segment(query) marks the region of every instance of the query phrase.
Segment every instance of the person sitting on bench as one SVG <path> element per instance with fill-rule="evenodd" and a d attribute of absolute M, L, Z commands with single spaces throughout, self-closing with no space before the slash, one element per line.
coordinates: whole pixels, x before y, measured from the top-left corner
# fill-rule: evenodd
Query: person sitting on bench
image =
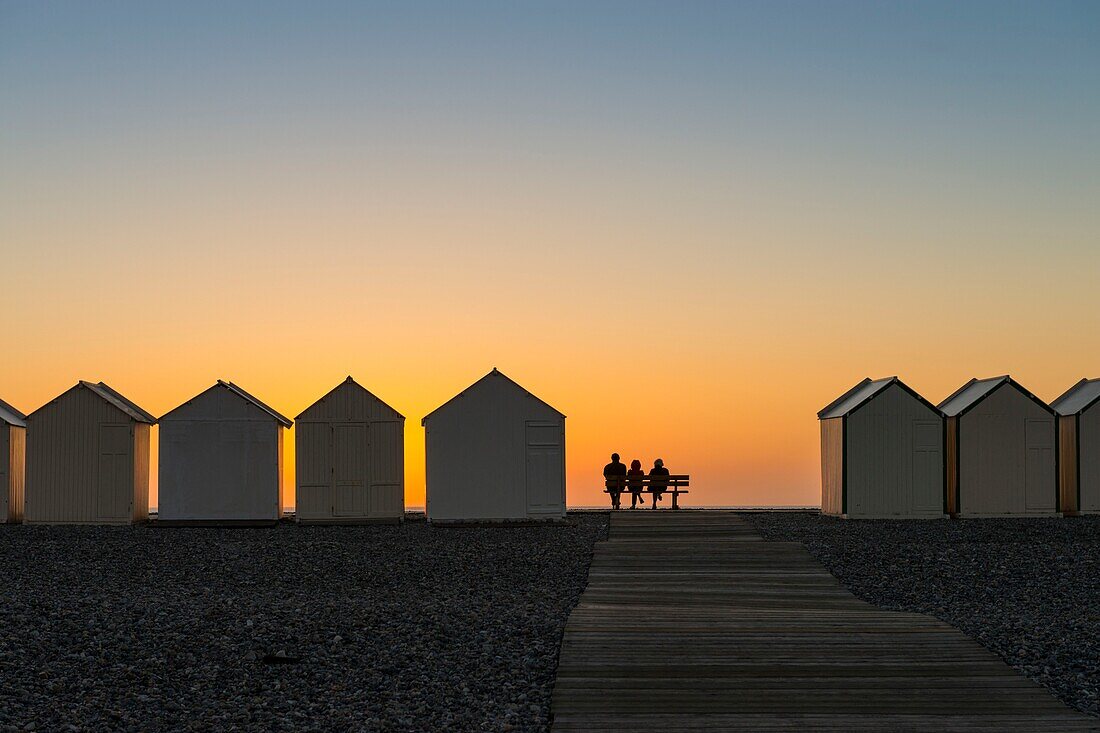
<path fill-rule="evenodd" d="M 616 510 L 620 509 L 620 497 L 624 487 L 624 480 L 627 473 L 626 466 L 620 462 L 620 457 L 618 453 L 611 454 L 611 462 L 604 467 L 603 474 L 605 478 L 605 485 L 609 493 L 611 500 L 612 508 Z"/>
<path fill-rule="evenodd" d="M 649 472 L 650 480 L 650 490 L 653 496 L 654 503 L 661 501 L 661 496 L 666 489 L 668 479 L 662 478 L 670 475 L 669 469 L 665 468 L 662 459 L 658 458 L 654 463 L 654 468 Z"/>
<path fill-rule="evenodd" d="M 644 498 L 642 495 L 643 488 L 642 479 L 645 475 L 644 471 L 641 466 L 641 462 L 637 459 L 634 459 L 631 464 L 630 469 L 627 473 L 628 487 L 632 497 L 631 509 L 636 508 L 638 503 L 644 504 Z"/>

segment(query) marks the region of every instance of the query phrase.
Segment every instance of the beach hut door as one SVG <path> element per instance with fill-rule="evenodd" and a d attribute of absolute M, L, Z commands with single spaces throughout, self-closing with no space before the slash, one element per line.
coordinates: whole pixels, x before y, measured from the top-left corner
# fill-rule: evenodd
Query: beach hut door
<path fill-rule="evenodd" d="M 349 424 L 334 426 L 334 440 L 333 471 L 335 500 L 333 509 L 336 516 L 358 516 L 364 514 L 366 510 L 368 470 L 367 463 L 368 448 L 366 424 Z"/>
<path fill-rule="evenodd" d="M 132 487 L 132 477 L 128 475 L 132 431 L 130 425 L 99 425 L 99 448 L 97 478 L 96 518 L 100 520 L 115 519 L 125 519 L 130 515 L 132 496 L 126 491 Z"/>
<path fill-rule="evenodd" d="M 1028 419 L 1025 423 L 1025 509 L 1031 511 L 1054 511 L 1057 488 L 1057 480 L 1054 455 L 1054 425 L 1051 419 Z"/>
<path fill-rule="evenodd" d="M 557 423 L 544 423 L 528 422 L 526 426 L 526 468 L 527 510 L 529 514 L 561 512 L 563 498 L 562 427 Z"/>
<path fill-rule="evenodd" d="M 943 477 L 942 433 L 943 425 L 941 421 L 914 420 L 912 425 L 913 435 L 913 445 L 910 510 L 919 513 L 942 512 L 943 501 L 942 497 Z"/>

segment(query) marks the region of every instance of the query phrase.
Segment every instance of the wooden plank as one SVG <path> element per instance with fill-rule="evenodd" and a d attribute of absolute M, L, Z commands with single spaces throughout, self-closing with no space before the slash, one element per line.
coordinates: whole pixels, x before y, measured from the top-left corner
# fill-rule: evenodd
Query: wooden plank
<path fill-rule="evenodd" d="M 552 706 L 554 731 L 813 731 L 920 730 L 997 731 L 1011 729 L 1042 731 L 1097 730 L 1096 721 L 1069 709 L 1043 688 L 1012 671 L 1001 659 L 947 624 L 925 615 L 881 610 L 855 598 L 797 543 L 766 542 L 733 512 L 683 510 L 677 513 L 613 512 L 609 540 L 596 545 L 587 588 L 568 620 L 561 650 Z"/>

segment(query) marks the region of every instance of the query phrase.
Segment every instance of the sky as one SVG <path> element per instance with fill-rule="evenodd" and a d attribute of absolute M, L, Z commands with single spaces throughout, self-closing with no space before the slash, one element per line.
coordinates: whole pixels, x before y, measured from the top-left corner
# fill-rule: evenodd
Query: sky
<path fill-rule="evenodd" d="M 158 416 L 222 379 L 231 379 L 292 418 L 349 374 L 406 416 L 406 504 L 424 505 L 422 416 L 496 366 L 567 415 L 567 486 L 570 505 L 603 504 L 600 473 L 611 451 L 693 475 L 692 505 L 816 505 L 820 498 L 817 410 L 865 376 L 897 375 L 936 403 L 969 378 L 1007 373 L 1046 400 L 1085 376 L 1100 377 L 1100 205 L 1100 4 L 1093 2 L 531 2 L 471 3 L 0 2 L 0 254 L 3 302 L 0 398 L 29 413 L 81 379 L 106 382 Z"/>

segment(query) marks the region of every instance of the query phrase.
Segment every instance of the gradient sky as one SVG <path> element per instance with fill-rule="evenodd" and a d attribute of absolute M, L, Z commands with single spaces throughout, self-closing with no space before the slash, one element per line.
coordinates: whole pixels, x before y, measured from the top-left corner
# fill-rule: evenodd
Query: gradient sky
<path fill-rule="evenodd" d="M 0 2 L 0 261 L 3 267 L 0 397 L 29 412 L 81 379 L 104 380 L 159 416 L 220 378 L 232 379 L 292 417 L 350 374 L 407 416 L 407 504 L 423 504 L 423 415 L 495 366 L 567 414 L 569 503 L 601 503 L 599 472 L 611 449 L 694 475 L 694 504 L 816 504 L 820 498 L 816 410 L 863 377 L 896 374 L 937 402 L 969 377 L 1008 373 L 1048 400 L 1083 376 L 1100 377 L 1100 4 L 1051 2 L 468 3 Z"/>

